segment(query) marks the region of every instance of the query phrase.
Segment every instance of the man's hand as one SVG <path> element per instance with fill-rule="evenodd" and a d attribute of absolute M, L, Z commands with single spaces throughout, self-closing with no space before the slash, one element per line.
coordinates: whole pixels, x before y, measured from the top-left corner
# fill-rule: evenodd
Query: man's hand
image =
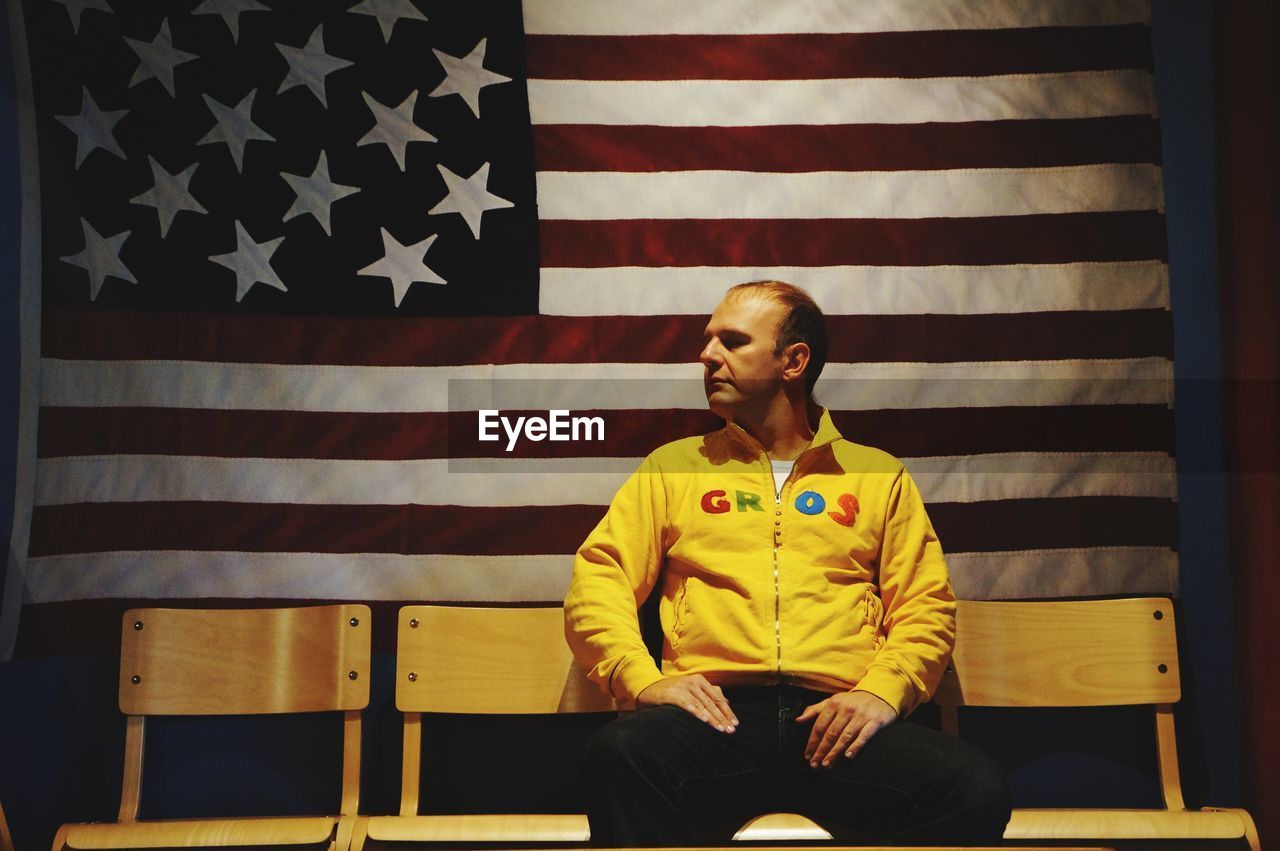
<path fill-rule="evenodd" d="M 711 684 L 700 674 L 668 677 L 649 685 L 637 695 L 637 705 L 642 707 L 666 704 L 678 706 L 721 732 L 733 733 L 739 721 L 732 711 L 720 688 Z"/>
<path fill-rule="evenodd" d="M 887 702 L 864 690 L 836 694 L 806 708 L 796 719 L 799 724 L 815 719 L 805 751 L 805 758 L 812 767 L 829 767 L 843 751 L 844 757 L 852 757 L 881 729 L 897 719 L 897 713 Z"/>

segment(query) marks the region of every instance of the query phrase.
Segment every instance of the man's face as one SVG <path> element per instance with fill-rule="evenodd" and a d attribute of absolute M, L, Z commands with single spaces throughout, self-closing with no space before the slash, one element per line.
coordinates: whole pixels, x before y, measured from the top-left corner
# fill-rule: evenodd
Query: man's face
<path fill-rule="evenodd" d="M 700 360 L 704 367 L 704 387 L 710 409 L 725 419 L 732 419 L 734 413 L 765 406 L 782 391 L 785 357 L 774 353 L 776 334 L 786 309 L 772 300 L 747 295 L 725 299 L 715 310 L 706 328 Z"/>

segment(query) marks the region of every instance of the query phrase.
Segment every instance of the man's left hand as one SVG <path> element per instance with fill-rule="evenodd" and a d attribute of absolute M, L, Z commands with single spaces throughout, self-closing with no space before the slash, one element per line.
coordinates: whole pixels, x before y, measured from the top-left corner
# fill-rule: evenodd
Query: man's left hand
<path fill-rule="evenodd" d="M 844 757 L 852 757 L 881 729 L 897 719 L 897 713 L 887 702 L 869 692 L 852 691 L 833 695 L 808 707 L 796 718 L 797 723 L 815 721 L 805 750 L 805 758 L 812 767 L 829 767 L 843 751 Z"/>

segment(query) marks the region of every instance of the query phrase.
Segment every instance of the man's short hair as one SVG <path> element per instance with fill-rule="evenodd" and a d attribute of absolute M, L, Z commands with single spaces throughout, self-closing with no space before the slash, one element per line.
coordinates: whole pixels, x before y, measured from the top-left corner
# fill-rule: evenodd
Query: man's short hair
<path fill-rule="evenodd" d="M 732 287 L 726 292 L 726 298 L 737 298 L 751 296 L 767 299 L 782 305 L 786 310 L 777 332 L 774 353 L 779 354 L 789 345 L 799 342 L 807 343 L 810 351 L 810 358 L 804 374 L 806 390 L 811 397 L 815 385 L 825 365 L 828 352 L 828 337 L 823 313 L 811 296 L 801 288 L 785 282 L 773 280 L 764 280 L 739 284 Z"/>

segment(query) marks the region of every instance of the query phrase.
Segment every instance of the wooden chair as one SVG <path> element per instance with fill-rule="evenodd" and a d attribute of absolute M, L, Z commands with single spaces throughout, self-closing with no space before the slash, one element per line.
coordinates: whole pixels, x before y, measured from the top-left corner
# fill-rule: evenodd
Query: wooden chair
<path fill-rule="evenodd" d="M 1242 840 L 1254 851 L 1260 851 L 1258 835 L 1251 816 L 1244 809 L 1212 808 L 1196 811 L 1186 809 L 1181 791 L 1172 706 L 1180 697 L 1179 668 L 1172 603 L 1163 598 L 1036 602 L 959 602 L 955 653 L 933 700 L 941 706 L 944 731 L 958 733 L 958 706 L 1061 707 L 1152 705 L 1154 712 L 1160 779 L 1165 806 L 1161 809 L 1077 808 L 1015 809 L 1004 838 L 1019 841 L 1097 841 Z M 801 816 L 778 814 L 760 818 L 753 826 L 777 840 L 830 838 L 824 830 Z"/>
<path fill-rule="evenodd" d="M 118 820 L 112 823 L 63 825 L 54 839 L 53 850 L 80 849 L 293 845 L 326 845 L 330 851 L 346 851 L 358 808 L 362 711 L 369 702 L 370 658 L 370 609 L 362 604 L 298 608 L 237 610 L 132 609 L 124 613 L 118 705 L 127 717 L 124 776 Z M 344 712 L 340 815 L 299 817 L 139 820 L 146 716 Z"/>
<path fill-rule="evenodd" d="M 422 713 L 488 714 L 492 715 L 608 711 L 615 709 L 613 701 L 588 682 L 573 660 L 563 636 L 563 616 L 561 608 L 483 608 L 435 606 L 402 607 L 399 617 L 396 674 L 396 705 L 404 715 L 401 815 L 361 817 L 355 829 L 352 851 L 360 851 L 368 839 L 389 842 L 506 842 L 583 843 L 589 835 L 585 814 L 420 815 Z"/>

